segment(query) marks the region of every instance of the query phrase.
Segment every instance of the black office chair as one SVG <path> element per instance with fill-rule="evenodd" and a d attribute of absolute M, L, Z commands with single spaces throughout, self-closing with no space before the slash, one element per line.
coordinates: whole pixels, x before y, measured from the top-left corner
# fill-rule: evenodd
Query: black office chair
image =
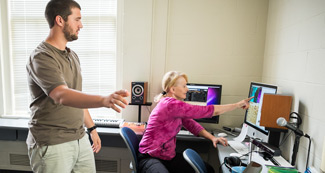
<path fill-rule="evenodd" d="M 132 156 L 131 159 L 130 167 L 133 171 L 131 172 L 137 173 L 138 169 L 138 160 L 137 160 L 139 144 L 139 140 L 137 136 L 132 129 L 131 129 L 127 127 L 123 127 L 120 131 L 120 134 L 124 141 L 127 146 L 128 149 Z"/>
<path fill-rule="evenodd" d="M 185 159 L 192 167 L 195 171 L 197 173 L 207 173 L 207 169 L 204 162 L 201 157 L 200 157 L 198 153 L 191 149 L 186 149 L 183 153 L 183 155 Z"/>

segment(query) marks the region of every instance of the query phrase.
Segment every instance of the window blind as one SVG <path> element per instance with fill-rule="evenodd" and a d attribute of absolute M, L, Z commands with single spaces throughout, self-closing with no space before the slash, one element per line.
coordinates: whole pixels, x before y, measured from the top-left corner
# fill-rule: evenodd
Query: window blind
<path fill-rule="evenodd" d="M 83 92 L 90 94 L 103 95 L 108 95 L 116 90 L 116 39 L 117 35 L 116 30 L 117 26 L 117 0 L 82 0 L 77 1 L 81 7 L 81 11 L 83 27 L 79 33 L 78 40 L 68 43 L 67 46 L 76 52 L 79 57 L 81 65 L 83 81 Z M 49 32 L 49 28 L 44 15 L 45 8 L 48 1 L 40 0 L 9 0 L 9 22 L 11 34 L 10 38 L 12 70 L 13 86 L 13 94 L 14 106 L 12 111 L 14 115 L 23 115 L 28 116 L 30 99 L 29 89 L 27 84 L 26 63 L 30 54 L 37 46 L 41 41 L 45 40 Z M 113 110 L 105 108 L 90 109 L 91 116 L 99 118 L 102 117 L 116 118 L 116 114 Z"/>

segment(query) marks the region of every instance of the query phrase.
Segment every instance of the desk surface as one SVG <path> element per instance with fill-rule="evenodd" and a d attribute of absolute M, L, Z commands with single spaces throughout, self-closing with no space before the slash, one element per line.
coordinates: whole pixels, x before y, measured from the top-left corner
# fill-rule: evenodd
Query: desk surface
<path fill-rule="evenodd" d="M 235 153 L 236 151 L 232 148 L 229 146 L 224 146 L 219 144 L 217 145 L 218 151 L 218 155 L 220 163 L 222 170 L 223 173 L 227 173 L 230 172 L 228 168 L 222 163 L 224 163 L 224 159 L 225 157 L 229 157 L 230 153 Z M 229 135 L 226 137 L 224 137 L 228 139 L 226 140 L 233 140 L 234 137 Z"/>
<path fill-rule="evenodd" d="M 220 166 L 221 164 L 222 166 L 222 172 L 224 173 L 228 173 L 230 172 L 228 168 L 224 165 L 222 165 L 224 163 L 224 158 L 230 156 L 230 153 L 236 153 L 236 151 L 232 148 L 229 146 L 225 146 L 219 145 L 217 146 L 218 150 L 218 154 L 220 162 Z M 252 158 L 252 161 L 254 161 L 262 165 L 263 166 L 262 173 L 266 173 L 268 172 L 266 167 L 265 164 L 269 165 L 273 165 L 274 164 L 270 161 L 267 161 L 262 158 L 259 154 L 254 152 L 251 158 Z M 279 156 L 277 157 L 273 157 L 283 166 L 291 166 L 283 157 Z M 229 136 L 225 137 L 229 140 L 233 140 L 233 138 L 235 137 L 227 135 Z M 249 156 L 247 156 L 247 159 L 241 161 L 245 162 L 243 163 L 248 163 L 249 159 Z"/>

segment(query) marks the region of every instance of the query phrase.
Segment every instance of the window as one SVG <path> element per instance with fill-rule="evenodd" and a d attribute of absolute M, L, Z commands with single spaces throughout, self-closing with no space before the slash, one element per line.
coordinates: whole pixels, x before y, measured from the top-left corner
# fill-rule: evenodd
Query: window
<path fill-rule="evenodd" d="M 117 0 L 91 0 L 93 1 L 80 0 L 81 12 L 83 27 L 79 34 L 79 38 L 77 41 L 69 42 L 67 46 L 73 50 L 78 54 L 81 64 L 83 80 L 83 92 L 91 94 L 103 95 L 107 95 L 115 91 L 117 87 L 116 76 L 116 63 L 117 65 L 116 54 L 117 26 Z M 2 93 L 4 93 L 3 104 L 4 110 L 2 114 L 10 116 L 29 116 L 29 109 L 30 97 L 27 83 L 26 62 L 30 54 L 41 41 L 45 40 L 49 32 L 49 28 L 44 15 L 45 8 L 48 1 L 40 0 L 8 0 L 8 25 L 9 30 L 8 43 L 10 46 L 9 58 L 1 56 L 9 65 L 9 69 L 5 69 L 5 67 L 1 67 L 3 74 L 8 80 L 1 78 L 4 87 Z M 103 116 L 113 118 L 117 115 L 113 110 L 105 108 L 90 109 L 91 116 L 101 117 Z"/>

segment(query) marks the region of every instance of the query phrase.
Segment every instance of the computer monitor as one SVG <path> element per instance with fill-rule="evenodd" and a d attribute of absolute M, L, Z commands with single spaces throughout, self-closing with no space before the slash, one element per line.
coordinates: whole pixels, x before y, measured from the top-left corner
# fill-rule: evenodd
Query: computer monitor
<path fill-rule="evenodd" d="M 265 142 L 267 142 L 268 132 L 264 127 L 260 125 L 261 116 L 261 112 L 263 104 L 263 97 L 265 93 L 272 94 L 276 94 L 277 90 L 277 86 L 262 83 L 252 82 L 251 81 L 249 93 L 248 97 L 253 97 L 249 102 L 250 107 L 246 110 L 244 122 L 248 125 L 254 129 L 248 129 L 247 135 L 250 137 L 255 138 L 260 138 Z"/>
<path fill-rule="evenodd" d="M 207 84 L 189 83 L 188 82 L 187 86 L 189 90 L 187 93 L 186 99 L 184 101 L 190 104 L 199 105 L 218 105 L 221 103 L 221 99 L 222 85 Z M 198 122 L 213 123 L 218 123 L 219 121 L 219 116 L 214 116 L 211 118 L 194 119 Z"/>

